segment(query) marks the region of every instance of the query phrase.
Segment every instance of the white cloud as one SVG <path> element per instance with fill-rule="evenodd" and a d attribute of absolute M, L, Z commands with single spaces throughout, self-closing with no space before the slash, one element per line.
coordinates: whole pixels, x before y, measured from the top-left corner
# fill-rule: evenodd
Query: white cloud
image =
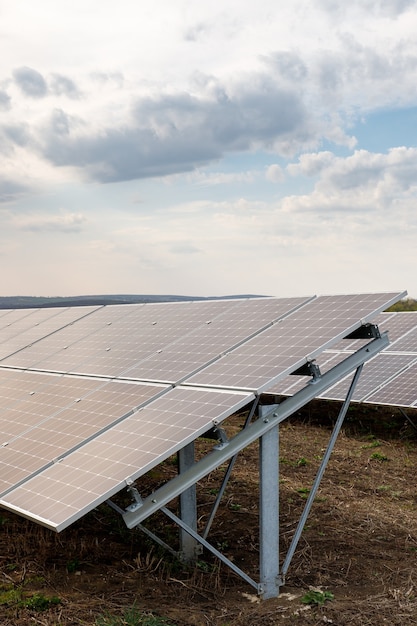
<path fill-rule="evenodd" d="M 298 164 L 290 164 L 287 169 L 293 174 L 320 174 L 312 194 L 287 197 L 282 203 L 283 211 L 309 211 L 315 213 L 329 212 L 333 213 L 340 212 L 349 215 L 370 213 L 378 219 L 389 220 L 394 226 L 400 215 L 407 215 L 410 230 L 417 228 L 417 217 L 414 209 L 417 198 L 417 148 L 398 147 L 390 149 L 387 154 L 374 153 L 364 150 L 355 151 L 353 155 L 345 158 L 336 157 L 327 152 L 302 156 Z"/>
<path fill-rule="evenodd" d="M 268 181 L 276 183 L 278 182 L 282 182 L 285 178 L 285 174 L 281 166 L 277 164 L 273 164 L 269 166 L 268 165 L 265 176 Z"/>
<path fill-rule="evenodd" d="M 34 215 L 14 216 L 11 221 L 14 226 L 19 230 L 25 231 L 42 232 L 79 233 L 82 229 L 84 223 L 88 220 L 85 216 L 79 213 L 68 213 L 59 215 Z"/>
<path fill-rule="evenodd" d="M 289 164 L 286 169 L 290 175 L 294 176 L 298 175 L 313 176 L 320 174 L 323 170 L 328 168 L 335 158 L 334 154 L 329 151 L 322 151 L 324 152 L 312 153 L 307 153 L 300 155 L 298 164 Z"/>

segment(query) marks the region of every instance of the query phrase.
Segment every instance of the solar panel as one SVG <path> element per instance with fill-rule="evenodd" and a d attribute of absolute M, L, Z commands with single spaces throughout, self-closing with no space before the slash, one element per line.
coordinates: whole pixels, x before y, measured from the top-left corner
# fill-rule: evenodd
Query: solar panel
<path fill-rule="evenodd" d="M 362 322 L 367 322 L 385 307 L 394 294 L 364 294 L 355 296 L 322 296 L 310 302 L 245 344 L 220 359 L 215 363 L 186 381 L 195 384 L 263 391 L 323 351 L 360 326 Z"/>
<path fill-rule="evenodd" d="M 5 326 L 0 329 L 0 360 L 3 360 L 14 353 L 27 347 L 50 335 L 81 318 L 88 315 L 97 309 L 97 307 L 70 307 L 72 308 L 39 309 L 26 314 L 25 316 Z"/>
<path fill-rule="evenodd" d="M 61 530 L 128 484 L 137 477 L 161 462 L 201 434 L 233 413 L 253 399 L 253 394 L 176 388 L 125 419 L 118 424 L 63 458 L 9 493 L 0 500 L 2 506 L 26 515 L 56 530 Z"/>
<path fill-rule="evenodd" d="M 0 451 L 0 493 L 22 480 L 34 471 L 38 471 L 61 456 L 99 433 L 168 388 L 161 386 L 85 379 L 21 372 L 8 372 L 9 386 L 1 385 L 2 401 L 0 419 L 1 446 Z"/>
<path fill-rule="evenodd" d="M 237 305 L 235 301 L 220 301 L 133 305 L 122 305 L 114 307 L 104 307 L 88 318 L 80 321 L 56 335 L 48 338 L 2 362 L 14 367 L 34 367 L 47 371 L 70 372 L 113 377 L 120 376 L 123 371 L 166 346 L 205 322 L 208 315 L 218 315 L 221 311 Z"/>
<path fill-rule="evenodd" d="M 417 407 L 417 363 L 414 362 L 410 367 L 382 388 L 371 395 L 367 397 L 367 402 L 374 404 L 379 404 L 406 407 Z"/>
<path fill-rule="evenodd" d="M 407 332 L 403 337 L 401 337 L 392 343 L 390 345 L 386 350 L 386 352 L 409 353 L 417 355 L 417 327 Z"/>
<path fill-rule="evenodd" d="M 4 444 L 0 449 L 0 504 L 57 530 L 61 530 L 138 477 L 253 400 L 255 395 L 334 345 L 343 337 L 371 319 L 403 295 L 391 293 L 311 298 L 222 300 L 218 301 L 101 307 L 55 329 L 50 324 L 45 326 L 46 334 L 34 343 L 3 359 L 0 365 L 0 430 Z M 17 334 L 33 331 L 30 312 L 15 324 L 24 323 Z M 176 388 L 158 381 L 173 382 Z M 334 357 L 329 354 L 324 359 L 330 362 Z"/>
<path fill-rule="evenodd" d="M 410 355 L 395 355 L 384 352 L 379 354 L 377 357 L 367 363 L 356 386 L 352 399 L 358 402 L 363 400 L 379 387 L 385 384 L 402 371 L 406 369 L 416 358 L 416 356 Z M 337 400 L 345 397 L 350 384 L 350 377 L 328 390 L 319 397 L 326 399 L 333 399 Z"/>
<path fill-rule="evenodd" d="M 197 370 L 204 367 L 215 358 L 219 358 L 224 351 L 231 351 L 242 342 L 247 340 L 274 322 L 288 315 L 307 302 L 306 298 L 289 298 L 287 299 L 263 299 L 247 301 L 242 301 L 215 317 L 206 317 L 204 324 L 158 351 L 151 356 L 124 372 L 123 376 L 145 380 L 156 380 L 176 382 L 190 376 Z"/>
<path fill-rule="evenodd" d="M 393 343 L 398 339 L 403 336 L 409 331 L 417 326 L 417 311 L 406 311 L 402 312 L 397 312 L 393 314 L 387 313 L 382 314 L 381 319 L 380 327 L 382 331 L 388 331 L 390 342 Z"/>

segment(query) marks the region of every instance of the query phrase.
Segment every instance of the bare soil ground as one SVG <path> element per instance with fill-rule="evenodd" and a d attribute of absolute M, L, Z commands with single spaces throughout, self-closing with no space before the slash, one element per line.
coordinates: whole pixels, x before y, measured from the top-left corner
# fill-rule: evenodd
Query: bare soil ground
<path fill-rule="evenodd" d="M 390 414 L 357 411 L 339 438 L 279 598 L 260 603 L 254 590 L 206 553 L 202 554 L 196 567 L 187 568 L 157 547 L 140 531 L 128 531 L 116 513 L 104 505 L 59 535 L 0 509 L 0 622 L 1 626 L 43 625 L 94 625 L 101 616 L 121 616 L 133 605 L 145 613 L 166 618 L 168 624 L 179 626 L 266 626 L 289 624 L 297 626 L 327 624 L 361 626 L 378 624 L 401 625 L 417 624 L 417 442 L 414 431 L 404 422 L 404 429 Z M 287 421 L 281 428 L 281 482 L 280 505 L 282 555 L 286 552 L 329 438 L 329 408 L 320 405 L 313 410 Z M 258 577 L 258 485 L 257 462 L 258 449 L 255 444 L 241 453 L 212 528 L 209 540 L 257 581 Z M 203 527 L 225 468 L 220 468 L 199 484 L 199 517 Z M 155 515 L 146 525 L 174 543 L 177 532 L 167 519 Z M 320 606 L 303 604 L 301 598 L 312 588 L 331 592 L 335 598 Z M 176 469 L 169 461 L 146 477 L 148 489 L 165 481 Z M 238 429 L 242 423 L 242 416 L 235 416 L 230 429 Z"/>

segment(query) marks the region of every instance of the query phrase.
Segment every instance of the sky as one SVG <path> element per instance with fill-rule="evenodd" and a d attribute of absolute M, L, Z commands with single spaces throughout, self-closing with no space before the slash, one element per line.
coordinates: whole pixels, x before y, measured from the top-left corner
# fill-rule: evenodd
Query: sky
<path fill-rule="evenodd" d="M 248 294 L 287 296 L 408 290 L 409 296 L 417 299 L 417 0 L 256 0 L 211 0 L 155 0 L 151 3 L 134 0 L 18 0 L 0 0 L 0 295 L 64 296 L 94 294 L 171 294 L 197 296 Z"/>

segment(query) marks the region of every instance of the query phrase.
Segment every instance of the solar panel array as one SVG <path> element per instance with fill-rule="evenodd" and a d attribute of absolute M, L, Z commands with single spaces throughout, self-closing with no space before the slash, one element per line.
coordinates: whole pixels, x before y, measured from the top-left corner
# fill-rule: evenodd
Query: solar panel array
<path fill-rule="evenodd" d="M 56 530 L 61 530 L 199 436 L 251 402 L 255 396 L 324 351 L 404 295 L 400 293 L 277 299 L 269 298 L 196 302 L 0 311 L 0 504 Z"/>
<path fill-rule="evenodd" d="M 353 394 L 352 401 L 409 408 L 417 406 L 417 311 L 403 312 L 382 313 L 374 320 L 378 325 L 381 332 L 387 331 L 390 339 L 390 345 L 376 357 L 365 364 L 364 368 Z M 345 340 L 335 345 L 332 349 L 322 353 L 320 359 L 320 368 L 323 373 L 355 350 L 362 344 L 364 340 Z M 304 377 L 295 377 L 297 380 L 291 382 L 283 381 L 268 391 L 271 393 L 286 395 L 292 395 L 306 384 Z M 324 399 L 341 400 L 345 398 L 351 380 L 351 375 L 329 389 L 319 397 Z"/>

